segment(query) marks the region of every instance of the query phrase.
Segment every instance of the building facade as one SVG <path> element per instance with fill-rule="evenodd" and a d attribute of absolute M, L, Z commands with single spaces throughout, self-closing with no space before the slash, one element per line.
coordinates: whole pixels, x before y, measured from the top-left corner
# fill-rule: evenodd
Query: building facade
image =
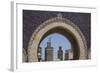
<path fill-rule="evenodd" d="M 65 53 L 65 60 L 73 60 L 73 49 L 68 49 L 70 50 L 66 50 Z"/>
<path fill-rule="evenodd" d="M 67 59 L 72 60 L 73 60 L 73 49 L 69 49 L 68 52 L 68 54 L 69 58 Z"/>
<path fill-rule="evenodd" d="M 68 54 L 68 50 L 66 50 L 65 53 L 64 58 L 65 56 L 65 60 L 68 60 L 69 56 Z"/>

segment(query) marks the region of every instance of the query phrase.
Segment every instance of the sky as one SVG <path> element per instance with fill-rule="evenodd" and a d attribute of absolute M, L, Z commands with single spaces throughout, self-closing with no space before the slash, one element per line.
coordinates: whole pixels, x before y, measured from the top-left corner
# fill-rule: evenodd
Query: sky
<path fill-rule="evenodd" d="M 63 54 L 63 59 L 64 61 L 64 56 L 65 50 L 71 49 L 71 44 L 69 40 L 67 39 L 69 38 L 66 38 L 62 35 L 58 33 L 54 33 L 49 35 L 45 38 L 44 38 L 40 44 L 40 47 L 42 47 L 42 58 L 44 61 L 45 57 L 44 59 L 45 55 L 44 57 L 45 51 L 45 49 L 47 45 L 47 43 L 50 39 L 51 37 L 51 47 L 53 47 L 54 60 L 57 60 L 57 52 L 59 48 L 59 46 L 62 46 Z"/>

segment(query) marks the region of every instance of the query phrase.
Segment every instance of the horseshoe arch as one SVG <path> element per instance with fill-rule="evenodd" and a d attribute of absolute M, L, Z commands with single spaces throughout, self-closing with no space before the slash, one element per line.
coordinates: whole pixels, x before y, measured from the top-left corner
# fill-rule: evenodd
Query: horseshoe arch
<path fill-rule="evenodd" d="M 69 20 L 65 18 L 61 17 L 63 16 L 60 16 L 50 19 L 47 20 L 38 27 L 33 33 L 30 39 L 28 47 L 28 61 L 31 62 L 36 62 L 38 61 L 37 52 L 39 45 L 44 38 L 49 35 L 56 32 L 57 33 L 59 33 L 65 36 L 66 37 L 68 37 L 71 42 L 73 46 L 74 52 L 74 58 L 73 58 L 74 60 L 81 59 L 87 59 L 87 46 L 85 38 L 80 29 L 73 23 Z"/>

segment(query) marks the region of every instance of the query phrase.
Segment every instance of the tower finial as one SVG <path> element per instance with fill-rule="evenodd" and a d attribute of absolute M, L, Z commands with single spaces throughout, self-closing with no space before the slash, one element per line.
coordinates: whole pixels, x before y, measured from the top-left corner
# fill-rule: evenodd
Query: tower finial
<path fill-rule="evenodd" d="M 51 47 L 51 37 L 48 38 L 47 46 L 50 47 Z"/>
<path fill-rule="evenodd" d="M 49 37 L 49 42 L 51 42 L 51 37 Z"/>

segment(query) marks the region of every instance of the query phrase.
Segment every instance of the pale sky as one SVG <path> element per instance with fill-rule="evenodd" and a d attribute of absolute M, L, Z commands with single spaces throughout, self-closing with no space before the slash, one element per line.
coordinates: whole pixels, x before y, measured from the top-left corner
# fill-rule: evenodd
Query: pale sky
<path fill-rule="evenodd" d="M 59 46 L 62 46 L 63 54 L 63 58 L 64 56 L 65 50 L 71 49 L 71 45 L 69 40 L 62 35 L 57 33 L 54 33 L 50 35 L 43 39 L 41 43 L 40 42 L 40 47 L 42 47 L 42 57 L 43 61 L 45 57 L 44 58 L 45 51 L 44 51 L 47 45 L 47 43 L 51 37 L 51 47 L 53 47 L 53 49 L 54 53 L 53 51 L 54 56 L 54 60 L 57 60 L 57 52 L 59 48 Z"/>

